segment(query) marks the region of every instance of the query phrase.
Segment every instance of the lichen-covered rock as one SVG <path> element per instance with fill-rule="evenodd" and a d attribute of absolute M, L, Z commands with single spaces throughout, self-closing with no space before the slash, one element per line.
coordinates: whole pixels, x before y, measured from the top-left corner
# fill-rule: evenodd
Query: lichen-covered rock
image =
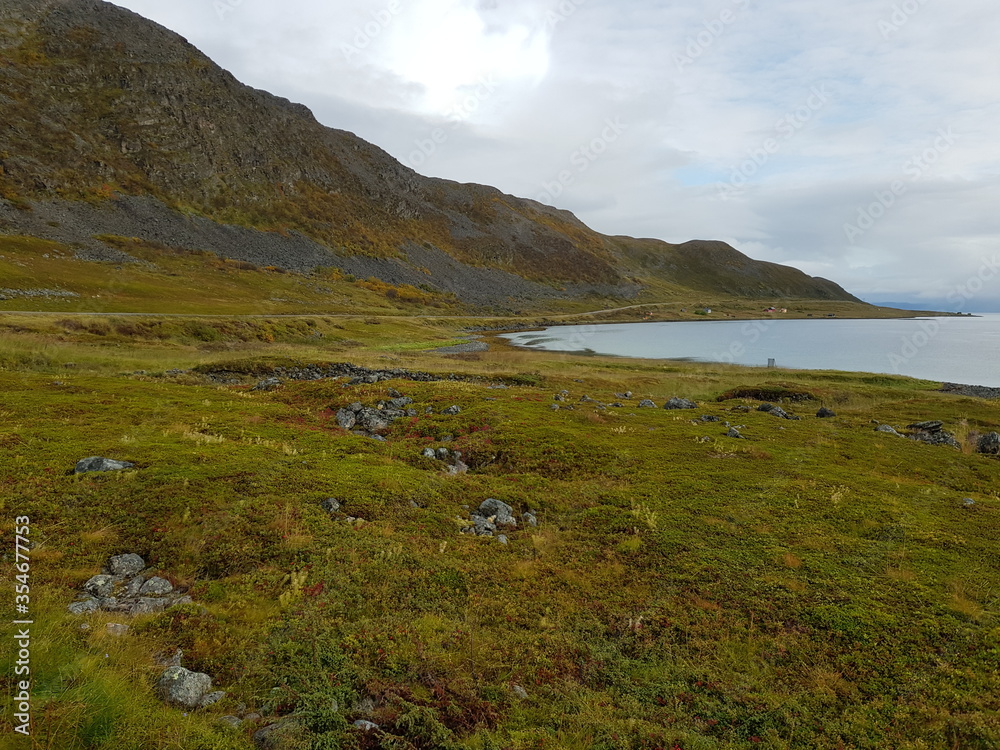
<path fill-rule="evenodd" d="M 1000 454 L 1000 433 L 994 432 L 990 432 L 980 437 L 977 444 L 977 452 L 984 454 L 993 455 Z"/>
<path fill-rule="evenodd" d="M 143 584 L 139 592 L 141 596 L 162 596 L 173 592 L 173 585 L 166 579 L 159 577 L 153 577 Z"/>
<path fill-rule="evenodd" d="M 98 598 L 105 598 L 111 596 L 116 586 L 122 579 L 111 575 L 100 574 L 92 577 L 83 585 L 83 590 L 87 593 Z"/>
<path fill-rule="evenodd" d="M 487 519 L 491 519 L 496 526 L 508 526 L 517 527 L 517 521 L 513 514 L 513 508 L 509 505 L 503 502 L 493 498 L 489 498 L 482 503 L 472 515 L 474 523 L 476 517 Z"/>
<path fill-rule="evenodd" d="M 646 399 L 642 399 L 638 405 L 638 408 L 656 408 L 656 404 L 652 400 Z"/>
<path fill-rule="evenodd" d="M 203 699 L 211 690 L 212 680 L 209 675 L 202 673 L 196 673 L 179 666 L 166 668 L 157 683 L 157 693 L 161 700 L 173 705 L 192 710 L 200 707 Z"/>
<path fill-rule="evenodd" d="M 108 567 L 112 575 L 117 576 L 130 577 L 135 575 L 142 571 L 146 565 L 142 557 L 133 553 L 117 555 L 110 558 Z"/>
<path fill-rule="evenodd" d="M 93 597 L 87 599 L 82 601 L 72 603 L 68 606 L 68 610 L 71 614 L 80 615 L 94 612 L 100 609 L 100 600 Z"/>

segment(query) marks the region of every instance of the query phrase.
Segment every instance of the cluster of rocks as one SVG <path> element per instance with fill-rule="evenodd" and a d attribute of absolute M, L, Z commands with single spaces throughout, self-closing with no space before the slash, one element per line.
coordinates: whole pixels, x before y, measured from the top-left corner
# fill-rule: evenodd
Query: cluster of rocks
<path fill-rule="evenodd" d="M 977 452 L 988 455 L 996 455 L 1000 454 L 1000 433 L 994 432 L 990 432 L 980 436 L 977 442 Z"/>
<path fill-rule="evenodd" d="M 171 607 L 191 603 L 192 597 L 175 592 L 174 587 L 168 580 L 157 576 L 146 576 L 143 572 L 146 566 L 142 557 L 132 552 L 111 557 L 104 571 L 84 582 L 82 598 L 68 606 L 70 613 L 78 615 L 98 611 L 125 613 L 132 616 L 159 612 Z"/>
<path fill-rule="evenodd" d="M 941 392 L 970 397 L 986 399 L 1000 399 L 1000 388 L 972 385 L 967 385 L 951 383 L 944 383 L 940 390 Z"/>
<path fill-rule="evenodd" d="M 268 375 L 268 379 L 276 378 L 280 382 L 284 380 L 295 381 L 313 381 L 331 379 L 347 378 L 350 385 L 362 384 L 371 384 L 391 380 L 405 380 L 417 382 L 434 382 L 444 380 L 461 380 L 456 375 L 444 377 L 425 372 L 408 370 L 403 368 L 387 369 L 373 369 L 347 363 L 326 363 L 324 364 L 306 364 L 299 366 L 279 366 L 272 369 Z M 241 382 L 245 373 L 220 368 L 201 372 L 207 377 L 215 382 L 226 383 Z"/>
<path fill-rule="evenodd" d="M 77 293 L 65 290 L 40 288 L 26 289 L 22 289 L 0 288 L 0 301 L 24 298 L 41 298 L 45 299 L 60 298 L 76 298 L 81 296 Z"/>
<path fill-rule="evenodd" d="M 757 410 L 759 411 L 768 413 L 776 417 L 788 420 L 800 420 L 800 417 L 788 414 L 783 408 L 773 404 L 765 402 L 759 406 Z"/>
<path fill-rule="evenodd" d="M 506 535 L 498 532 L 503 528 L 518 528 L 518 523 L 512 506 L 493 498 L 488 498 L 479 505 L 478 509 L 471 511 L 468 523 L 463 519 L 459 519 L 463 526 L 461 533 L 477 536 L 488 537 L 494 537 L 503 544 L 509 543 Z M 525 512 L 520 518 L 526 526 L 537 526 L 537 516 L 530 512 Z"/>
<path fill-rule="evenodd" d="M 321 502 L 321 507 L 329 514 L 331 518 L 341 520 L 351 525 L 363 525 L 367 523 L 365 519 L 349 515 L 346 512 L 342 512 L 342 504 L 338 499 L 330 497 Z"/>
<path fill-rule="evenodd" d="M 383 439 L 377 433 L 386 429 L 394 422 L 403 418 L 419 416 L 421 412 L 413 408 L 414 400 L 408 396 L 404 396 L 394 389 L 389 390 L 390 399 L 377 402 L 374 406 L 366 406 L 358 401 L 338 410 L 336 417 L 338 426 L 357 435 Z M 441 410 L 441 414 L 451 416 L 461 413 L 461 407 L 454 405 Z M 432 414 L 435 410 L 429 406 L 424 409 L 423 414 Z"/>
<path fill-rule="evenodd" d="M 463 454 L 458 451 L 452 451 L 445 447 L 440 447 L 436 449 L 429 446 L 422 450 L 422 457 L 444 463 L 446 472 L 450 474 L 464 474 L 468 472 L 469 467 L 462 459 Z"/>
<path fill-rule="evenodd" d="M 961 450 L 961 445 L 953 434 L 943 429 L 943 423 L 939 421 L 926 421 L 910 424 L 906 428 L 910 433 L 903 433 L 888 424 L 878 423 L 874 431 L 895 436 L 908 438 L 917 441 L 933 445 L 944 445 Z"/>
<path fill-rule="evenodd" d="M 677 397 L 672 397 L 666 402 L 662 408 L 666 410 L 680 410 L 697 409 L 697 404 L 690 400 Z M 644 399 L 638 404 L 639 408 L 658 408 L 656 403 L 649 399 Z"/>

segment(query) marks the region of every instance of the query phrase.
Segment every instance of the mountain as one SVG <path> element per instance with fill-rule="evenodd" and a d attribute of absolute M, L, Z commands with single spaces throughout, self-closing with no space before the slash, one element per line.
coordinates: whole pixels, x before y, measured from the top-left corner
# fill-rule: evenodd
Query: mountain
<path fill-rule="evenodd" d="M 69 243 L 84 259 L 130 261 L 125 249 L 109 246 L 107 236 L 134 237 L 168 246 L 211 251 L 222 257 L 303 272 L 325 265 L 352 274 L 453 293 L 469 303 L 488 304 L 507 298 L 599 295 L 631 300 L 644 293 L 696 292 L 755 298 L 803 298 L 858 301 L 836 284 L 784 266 L 752 260 L 722 242 L 697 241 L 680 244 L 606 236 L 591 230 L 571 213 L 502 193 L 491 187 L 423 177 L 352 133 L 325 127 L 304 106 L 240 83 L 177 34 L 122 8 L 97 0 L 4 0 L 0 6 L 0 101 L 5 123 L 0 136 L 0 231 Z"/>

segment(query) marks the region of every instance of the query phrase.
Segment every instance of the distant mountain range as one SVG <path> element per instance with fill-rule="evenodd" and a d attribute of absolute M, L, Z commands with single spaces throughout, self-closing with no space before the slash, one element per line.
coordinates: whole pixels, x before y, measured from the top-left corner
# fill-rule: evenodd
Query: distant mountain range
<path fill-rule="evenodd" d="M 598 295 L 621 299 L 673 298 L 690 292 L 771 300 L 796 298 L 859 301 L 838 285 L 787 266 L 752 260 L 723 242 L 695 241 L 678 244 L 595 233 L 570 213 L 484 186 L 423 177 L 352 133 L 321 126 L 306 107 L 242 84 L 178 35 L 131 12 L 99 0 L 5 0 L 0 7 L 0 108 L 4 112 L 0 143 L 0 232 L 55 240 L 76 247 L 89 259 L 121 261 L 125 251 L 98 237 L 136 237 L 170 246 L 211 251 L 223 257 L 300 271 L 328 265 L 348 273 L 452 293 L 472 304 L 496 305 L 510 299 Z"/>

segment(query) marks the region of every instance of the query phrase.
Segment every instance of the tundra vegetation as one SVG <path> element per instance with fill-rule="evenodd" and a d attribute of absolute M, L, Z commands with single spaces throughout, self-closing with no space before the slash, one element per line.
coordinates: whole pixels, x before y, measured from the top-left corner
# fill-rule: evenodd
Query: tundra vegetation
<path fill-rule="evenodd" d="M 456 342 L 468 327 L 500 325 L 503 321 L 319 316 L 307 318 L 87 316 L 52 301 L 59 314 L 0 316 L 0 504 L 6 539 L 18 515 L 32 517 L 33 734 L 23 747 L 75 749 L 432 748 L 506 749 L 995 748 L 1000 742 L 998 496 L 1000 461 L 976 450 L 980 437 L 1000 427 L 998 403 L 939 392 L 941 384 L 880 375 L 756 369 L 518 351 L 487 335 L 489 352 L 442 355 L 429 350 Z M 134 553 L 190 602 L 147 614 L 67 611 L 113 555 Z M 209 675 L 226 697 L 197 711 L 173 707 L 159 696 L 156 683 L 179 648 L 183 668 Z M 372 407 L 395 396 L 410 398 L 416 415 L 394 419 L 377 440 L 339 428 L 336 415 L 352 403 Z M 287 373 L 343 361 L 374 369 L 428 372 L 441 380 L 293 380 Z M 518 525 L 499 528 L 507 539 L 466 533 L 480 504 L 492 497 L 510 506 Z M 929 444 L 874 429 L 940 420 L 959 447 Z M 74 474 L 75 462 L 90 455 L 131 462 L 125 470 Z M 465 472 L 424 454 L 427 447 L 460 453 Z M 660 407 L 673 396 L 695 401 L 698 409 L 638 408 L 644 398 Z M 13 695 L 12 650 L 3 650 L 0 679 Z M 350 292 L 371 299 L 382 291 L 340 280 Z M 757 410 L 766 398 L 799 421 Z M 288 276 L 236 269 L 278 283 Z M 7 712 L 0 733 L 13 738 Z"/>

